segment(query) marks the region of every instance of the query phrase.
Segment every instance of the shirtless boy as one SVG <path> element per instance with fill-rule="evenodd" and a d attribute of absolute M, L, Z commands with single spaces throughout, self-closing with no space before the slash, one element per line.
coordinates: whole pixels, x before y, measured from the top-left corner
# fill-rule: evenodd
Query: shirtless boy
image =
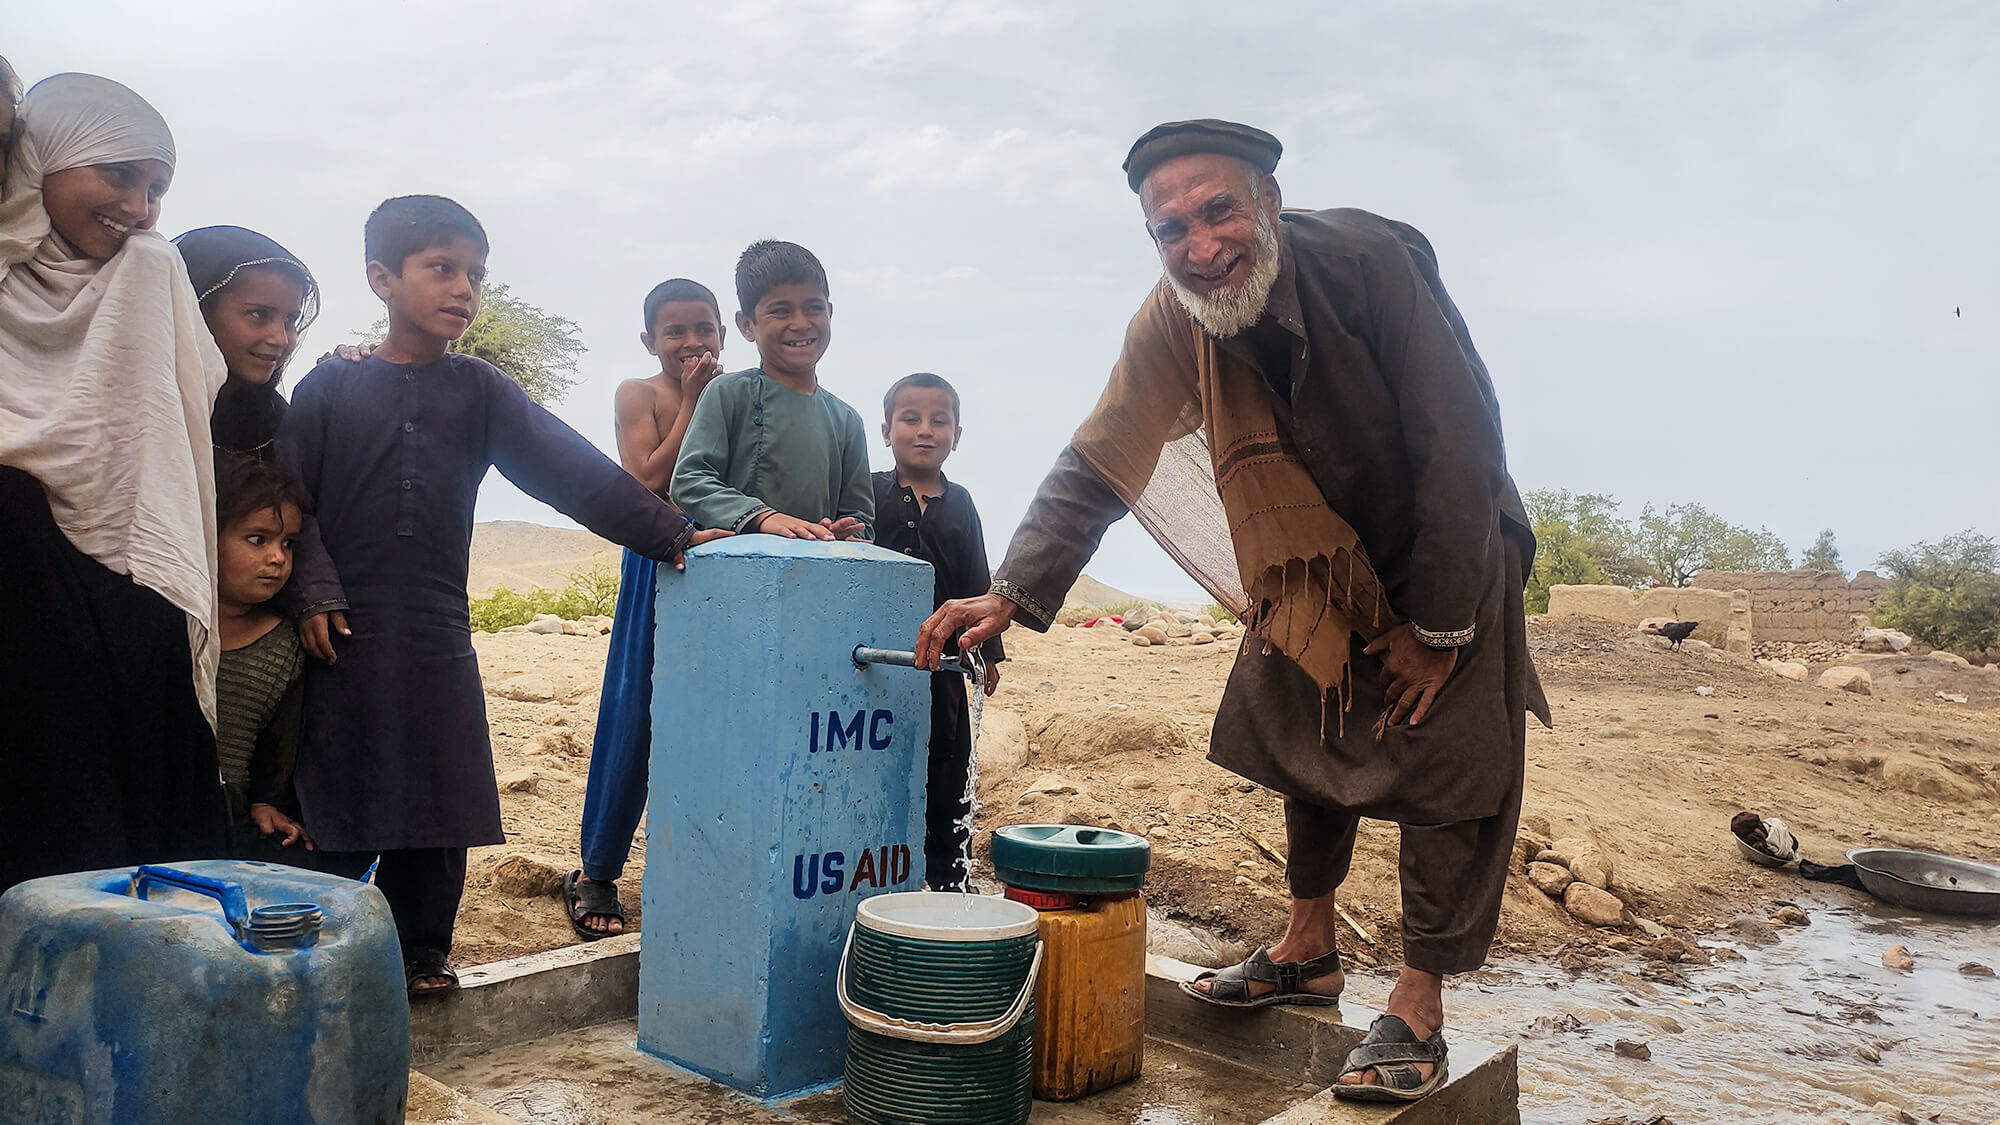
<path fill-rule="evenodd" d="M 617 889 L 647 797 L 657 563 L 627 550 L 624 558 L 582 816 L 581 867 L 566 878 L 565 905 L 572 929 L 588 942 L 623 932 L 624 916 Z M 620 461 L 630 474 L 664 499 L 698 398 L 722 369 L 718 358 L 727 334 L 713 292 L 691 279 L 673 279 L 656 286 L 645 298 L 641 344 L 660 362 L 658 374 L 621 383 L 615 399 L 616 440 Z"/>

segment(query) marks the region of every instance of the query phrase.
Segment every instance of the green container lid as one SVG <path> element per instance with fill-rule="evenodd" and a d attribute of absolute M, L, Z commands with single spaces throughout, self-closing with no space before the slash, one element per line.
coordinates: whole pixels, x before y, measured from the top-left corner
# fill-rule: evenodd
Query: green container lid
<path fill-rule="evenodd" d="M 1019 889 L 1088 895 L 1120 893 L 1140 890 L 1150 866 L 1150 843 L 1140 836 L 1115 830 L 1069 825 L 1017 825 L 997 828 L 991 841 L 991 859 L 997 877 L 1005 884 Z"/>

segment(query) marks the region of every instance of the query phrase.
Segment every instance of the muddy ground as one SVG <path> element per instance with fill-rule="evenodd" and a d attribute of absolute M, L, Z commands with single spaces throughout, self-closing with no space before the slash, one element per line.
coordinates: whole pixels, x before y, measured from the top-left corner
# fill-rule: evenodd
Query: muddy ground
<path fill-rule="evenodd" d="M 1665 643 L 1604 622 L 1532 620 L 1530 641 L 1557 719 L 1552 731 L 1530 721 L 1524 827 L 1539 838 L 1588 837 L 1613 863 L 1610 887 L 1634 915 L 1699 935 L 1758 922 L 1800 891 L 1796 877 L 1745 864 L 1727 835 L 1728 818 L 1742 807 L 1785 817 L 1811 858 L 1836 862 L 1847 847 L 1910 846 L 1996 862 L 2000 848 L 2000 674 L 1923 657 L 1856 658 L 1874 673 L 1878 694 L 1869 698 L 1781 679 L 1748 659 L 1710 651 L 1666 651 Z M 1211 718 L 1235 650 L 1229 643 L 1137 648 L 1113 630 L 1058 627 L 1045 637 L 1014 630 L 1002 690 L 987 707 L 980 825 L 1056 821 L 1114 826 L 1148 834 L 1155 848 L 1148 898 L 1155 907 L 1233 938 L 1270 941 L 1282 930 L 1286 900 L 1281 866 L 1259 846 L 1284 848 L 1280 799 L 1204 761 Z M 475 851 L 455 959 L 473 964 L 574 941 L 553 893 L 561 873 L 572 868 L 606 640 L 601 637 L 478 634 L 509 844 Z M 1601 929 L 1581 925 L 1518 874 L 1511 878 L 1495 957 L 1594 958 L 1645 940 L 1636 923 Z M 1348 944 L 1364 964 L 1397 960 L 1396 828 L 1367 822 L 1342 900 L 1359 930 Z M 626 900 L 636 922 L 643 839 L 628 872 Z M 1967 695 L 1967 705 L 1937 700 L 1936 691 Z"/>

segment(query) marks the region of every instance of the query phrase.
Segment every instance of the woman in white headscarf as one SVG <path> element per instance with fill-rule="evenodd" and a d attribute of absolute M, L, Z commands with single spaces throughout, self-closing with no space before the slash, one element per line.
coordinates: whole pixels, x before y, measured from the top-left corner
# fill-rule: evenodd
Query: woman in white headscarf
<path fill-rule="evenodd" d="M 223 854 L 224 809 L 214 746 L 215 509 L 208 417 L 226 372 L 175 247 L 153 231 L 176 158 L 171 133 L 156 111 L 129 89 L 102 77 L 65 73 L 37 83 L 21 103 L 0 204 L 0 889 L 36 875 Z"/>
<path fill-rule="evenodd" d="M 0 189 L 4 188 L 8 152 L 21 93 L 18 79 L 11 65 L 4 57 L 0 57 Z"/>

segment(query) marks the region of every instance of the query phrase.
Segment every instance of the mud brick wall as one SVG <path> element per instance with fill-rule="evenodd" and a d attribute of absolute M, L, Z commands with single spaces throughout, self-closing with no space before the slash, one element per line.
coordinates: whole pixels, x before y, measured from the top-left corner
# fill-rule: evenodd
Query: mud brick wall
<path fill-rule="evenodd" d="M 1761 572 L 1702 571 L 1693 578 L 1693 588 L 1727 591 L 1739 589 L 1748 593 L 1756 643 L 1836 641 L 1852 641 L 1869 622 L 1876 600 L 1888 589 L 1889 581 L 1865 570 L 1850 580 L 1835 571 L 1796 570 Z"/>
<path fill-rule="evenodd" d="M 1557 585 L 1550 588 L 1549 617 L 1587 616 L 1634 626 L 1651 617 L 1698 622 L 1692 638 L 1732 652 L 1748 655 L 1751 651 L 1754 619 L 1748 598 L 1731 590 L 1661 587 L 1638 591 L 1612 585 Z"/>

